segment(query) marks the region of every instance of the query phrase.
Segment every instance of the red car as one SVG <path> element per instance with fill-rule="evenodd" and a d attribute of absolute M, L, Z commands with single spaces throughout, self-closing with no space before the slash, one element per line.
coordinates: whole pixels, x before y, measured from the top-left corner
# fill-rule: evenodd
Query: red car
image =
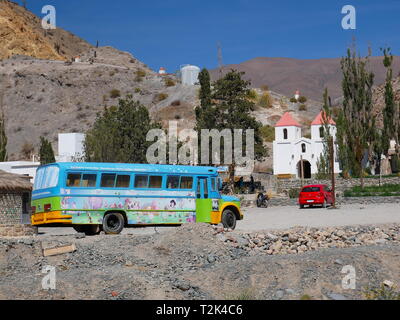
<path fill-rule="evenodd" d="M 317 185 L 308 185 L 303 187 L 299 195 L 298 201 L 300 208 L 304 208 L 305 204 L 311 207 L 315 205 L 322 205 L 323 208 L 326 208 L 327 204 L 332 205 L 333 203 L 333 195 L 331 189 L 327 185 L 319 184 Z"/>

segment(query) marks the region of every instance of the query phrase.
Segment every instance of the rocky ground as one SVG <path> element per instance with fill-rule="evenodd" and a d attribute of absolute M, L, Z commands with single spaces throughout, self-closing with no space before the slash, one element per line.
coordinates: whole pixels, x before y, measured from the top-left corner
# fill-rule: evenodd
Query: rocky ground
<path fill-rule="evenodd" d="M 0 239 L 0 299 L 299 299 L 305 297 L 315 299 L 363 299 L 366 287 L 377 287 L 383 282 L 397 284 L 400 278 L 400 224 L 335 228 L 302 228 L 265 232 L 227 232 L 221 228 L 202 224 L 189 224 L 165 232 L 138 235 L 128 234 L 113 236 L 100 235 L 88 238 L 81 234 L 45 235 L 15 239 Z M 42 268 L 48 265 L 56 267 L 56 290 L 43 290 L 41 284 L 43 277 Z M 342 279 L 346 276 L 341 271 L 345 265 L 354 266 L 356 274 L 356 289 L 342 289 Z M 48 257 L 43 257 L 43 249 L 74 243 L 77 251 Z"/>

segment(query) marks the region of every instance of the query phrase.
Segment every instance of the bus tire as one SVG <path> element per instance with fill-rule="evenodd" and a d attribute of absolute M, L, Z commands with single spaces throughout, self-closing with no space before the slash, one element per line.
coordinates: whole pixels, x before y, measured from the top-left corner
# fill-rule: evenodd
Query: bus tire
<path fill-rule="evenodd" d="M 106 214 L 103 219 L 103 231 L 107 234 L 118 234 L 123 230 L 125 222 L 124 216 L 121 213 L 117 212 L 112 212 L 107 214 Z"/>
<path fill-rule="evenodd" d="M 100 225 L 74 225 L 73 227 L 76 232 L 81 233 L 85 233 L 85 235 L 90 236 L 96 235 L 100 233 L 101 232 Z"/>
<path fill-rule="evenodd" d="M 237 219 L 235 214 L 232 210 L 228 209 L 226 209 L 223 211 L 222 218 L 222 223 L 224 227 L 225 228 L 234 230 L 236 226 L 236 223 Z"/>

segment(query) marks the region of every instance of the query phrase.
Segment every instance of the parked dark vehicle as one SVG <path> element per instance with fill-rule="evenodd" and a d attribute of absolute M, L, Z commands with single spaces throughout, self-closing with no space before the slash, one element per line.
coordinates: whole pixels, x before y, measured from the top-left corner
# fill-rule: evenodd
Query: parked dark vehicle
<path fill-rule="evenodd" d="M 315 205 L 322 205 L 323 208 L 326 208 L 328 204 L 333 206 L 333 197 L 332 190 L 326 185 L 321 184 L 317 185 L 308 185 L 303 187 L 299 194 L 298 201 L 300 208 L 304 208 L 305 204 L 311 207 Z"/>
<path fill-rule="evenodd" d="M 256 201 L 257 207 L 262 208 L 267 208 L 268 206 L 269 196 L 266 194 L 261 192 L 257 195 L 257 199 Z"/>

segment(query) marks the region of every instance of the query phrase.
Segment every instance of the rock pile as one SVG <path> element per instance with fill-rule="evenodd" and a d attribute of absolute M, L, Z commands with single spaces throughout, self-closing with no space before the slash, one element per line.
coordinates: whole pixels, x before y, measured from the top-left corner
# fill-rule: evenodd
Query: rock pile
<path fill-rule="evenodd" d="M 271 255 L 282 254 L 295 254 L 322 248 L 341 248 L 365 245 L 369 245 L 384 244 L 390 242 L 400 242 L 400 224 L 394 224 L 396 225 L 384 226 L 333 227 L 327 228 L 305 228 L 299 227 L 281 231 L 262 233 L 255 233 L 233 234 L 216 227 L 216 236 L 219 240 L 229 244 L 235 247 L 267 254 Z"/>

